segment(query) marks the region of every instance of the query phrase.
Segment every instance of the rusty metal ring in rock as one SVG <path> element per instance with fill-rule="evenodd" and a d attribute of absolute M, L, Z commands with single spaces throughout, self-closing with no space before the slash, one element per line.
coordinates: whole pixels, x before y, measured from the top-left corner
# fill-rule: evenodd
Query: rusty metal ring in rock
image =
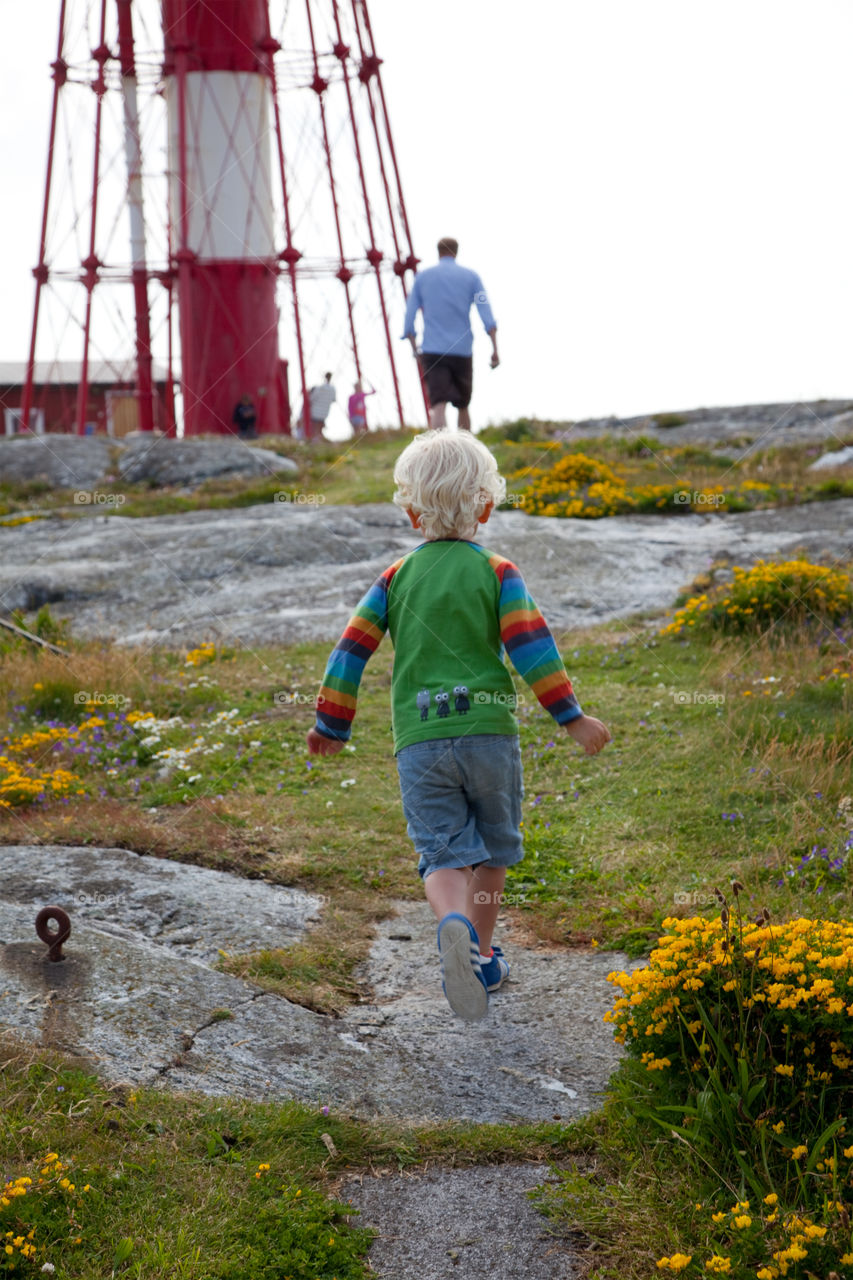
<path fill-rule="evenodd" d="M 41 941 L 48 945 L 48 960 L 55 962 L 63 960 L 62 947 L 69 937 L 71 932 L 71 924 L 70 919 L 66 911 L 60 907 L 54 906 L 49 906 L 40 910 L 36 917 L 35 924 L 36 932 Z M 57 924 L 57 928 L 54 932 L 48 927 L 51 922 Z"/>

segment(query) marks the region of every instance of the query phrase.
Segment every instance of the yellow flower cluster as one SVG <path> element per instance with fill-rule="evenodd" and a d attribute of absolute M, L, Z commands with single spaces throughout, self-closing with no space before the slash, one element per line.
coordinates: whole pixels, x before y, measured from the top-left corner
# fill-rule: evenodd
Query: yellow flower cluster
<path fill-rule="evenodd" d="M 670 932 L 659 939 L 658 947 L 651 952 L 649 964 L 630 973 L 614 972 L 607 979 L 624 992 L 604 1019 L 617 1024 L 617 1039 L 623 1043 L 641 1031 L 648 1037 L 696 1020 L 696 993 L 704 989 L 716 999 L 735 990 L 735 981 L 732 977 L 733 955 L 722 920 L 697 917 L 682 919 L 670 917 L 662 922 Z M 747 1009 L 760 1004 L 780 1010 L 803 1010 L 813 1016 L 838 1015 L 853 1018 L 853 922 L 799 919 L 780 925 L 744 923 L 741 950 L 753 969 L 752 992 L 743 999 Z M 832 1036 L 832 1053 L 838 1057 L 843 1043 Z"/>
<path fill-rule="evenodd" d="M 690 628 L 706 625 L 722 630 L 749 630 L 782 620 L 787 624 L 799 624 L 810 619 L 834 622 L 853 611 L 853 590 L 849 573 L 799 559 L 782 562 L 760 561 L 750 568 L 734 567 L 732 583 L 692 597 L 674 615 L 661 634 L 680 635 Z"/>
<path fill-rule="evenodd" d="M 764 482 L 746 481 L 739 486 L 728 490 L 719 485 L 690 486 L 670 483 L 629 484 L 626 477 L 607 464 L 582 453 L 564 455 L 548 469 L 536 468 L 515 473 L 514 479 L 525 478 L 530 482 L 522 492 L 522 509 L 531 514 L 568 518 L 600 518 L 620 514 L 668 511 L 675 514 L 696 511 L 708 514 L 725 510 L 752 508 L 759 505 L 768 505 L 779 496 L 778 490 Z"/>
<path fill-rule="evenodd" d="M 32 1185 L 32 1178 L 25 1176 L 16 1179 L 7 1181 L 0 1194 L 0 1208 L 7 1208 L 14 1199 L 25 1196 L 29 1187 Z"/>
<path fill-rule="evenodd" d="M 692 1255 L 688 1255 L 676 1253 L 672 1255 L 663 1257 L 656 1262 L 656 1266 L 662 1270 L 668 1270 L 676 1273 L 682 1270 L 689 1265 L 692 1260 Z"/>
<path fill-rule="evenodd" d="M 57 1152 L 48 1152 L 42 1161 L 37 1181 L 26 1175 L 7 1181 L 0 1191 L 0 1230 L 3 1224 L 3 1217 L 8 1222 L 11 1216 L 15 1229 L 2 1232 L 4 1259 L 11 1271 L 17 1259 L 16 1254 L 31 1263 L 36 1255 L 36 1246 L 33 1242 L 36 1232 L 35 1226 L 24 1235 L 25 1227 L 22 1222 L 22 1214 L 25 1210 L 20 1201 L 47 1194 L 56 1188 L 67 1196 L 76 1191 L 75 1183 L 67 1177 L 68 1165 L 62 1162 Z M 87 1184 L 82 1188 L 82 1192 L 91 1192 L 91 1185 Z M 54 1269 L 46 1265 L 43 1270 Z M 72 1202 L 80 1205 L 80 1200 Z"/>
<path fill-rule="evenodd" d="M 197 667 L 214 661 L 216 656 L 216 650 L 214 642 L 204 642 L 199 646 L 187 652 L 185 659 L 185 665 Z"/>
<path fill-rule="evenodd" d="M 16 1252 L 25 1260 L 33 1259 L 36 1250 L 32 1242 L 35 1232 L 35 1227 L 26 1235 L 8 1229 L 3 1235 L 3 1249 L 12 1267 Z M 26 1175 L 16 1179 L 7 1181 L 0 1192 L 0 1213 L 10 1207 L 17 1199 L 27 1196 L 32 1185 L 32 1179 Z"/>
<path fill-rule="evenodd" d="M 843 1237 L 845 1219 L 849 1224 L 849 1215 L 841 1201 L 827 1201 L 823 1208 L 826 1224 L 815 1222 L 811 1216 L 803 1212 L 789 1213 L 780 1220 L 777 1195 L 772 1193 L 764 1197 L 764 1205 L 772 1211 L 757 1219 L 757 1225 L 766 1231 L 765 1245 L 771 1257 L 755 1271 L 756 1280 L 776 1280 L 787 1275 L 791 1264 L 808 1260 L 810 1247 L 823 1245 L 833 1228 L 840 1229 Z M 749 1209 L 749 1201 L 742 1201 L 733 1206 L 729 1213 L 716 1211 L 711 1217 L 715 1224 L 727 1223 L 738 1232 L 753 1224 L 753 1219 L 742 1211 Z M 734 1235 L 729 1247 L 733 1253 L 737 1250 L 737 1239 Z M 810 1259 L 810 1266 L 821 1266 L 822 1258 Z M 845 1254 L 840 1260 L 845 1265 L 853 1256 Z M 781 1246 L 774 1250 L 771 1242 L 775 1239 Z M 753 1234 L 750 1252 L 754 1251 L 754 1244 L 757 1237 Z M 726 1259 L 720 1255 L 715 1255 L 723 1263 Z"/>
<path fill-rule="evenodd" d="M 22 1259 L 27 1260 L 34 1258 L 36 1250 L 31 1241 L 35 1233 L 34 1228 L 25 1236 L 9 1231 L 5 1232 L 4 1241 L 4 1252 L 13 1261 L 17 1249 Z"/>
<path fill-rule="evenodd" d="M 0 741 L 0 809 L 33 803 L 42 793 L 58 796 L 75 791 L 79 795 L 85 794 L 78 777 L 64 767 L 44 768 L 39 765 L 14 759 L 25 753 L 36 753 L 44 757 L 57 742 L 79 742 L 87 732 L 104 726 L 106 722 L 98 716 L 91 716 L 76 726 L 58 726 L 44 730 L 34 730 L 14 738 L 6 737 Z"/>
<path fill-rule="evenodd" d="M 728 1088 L 738 1087 L 731 1075 L 735 1059 L 752 1059 L 761 1045 L 761 1062 L 755 1066 L 755 1079 L 766 1078 L 777 1109 L 795 1106 L 805 1135 L 811 1117 L 822 1113 L 824 1091 L 829 1087 L 841 1096 L 853 1067 L 853 923 L 798 919 L 782 925 L 743 923 L 740 938 L 734 940 L 721 919 L 667 919 L 662 923 L 668 931 L 651 953 L 648 965 L 630 973 L 612 972 L 607 979 L 622 992 L 604 1018 L 614 1025 L 615 1039 L 639 1059 L 648 1072 L 657 1072 L 689 1093 L 701 1079 L 713 1073 Z M 808 1148 L 783 1135 L 784 1121 L 770 1125 L 782 1154 L 795 1161 L 808 1156 Z"/>

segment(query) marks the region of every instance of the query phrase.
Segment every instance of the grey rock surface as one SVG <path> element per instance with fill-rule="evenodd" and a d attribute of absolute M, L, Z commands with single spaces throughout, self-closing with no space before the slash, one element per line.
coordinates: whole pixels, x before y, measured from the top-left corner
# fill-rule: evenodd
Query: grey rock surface
<path fill-rule="evenodd" d="M 250 443 L 233 437 L 178 439 L 156 436 L 115 439 L 102 436 L 82 437 L 73 435 L 47 434 L 0 441 L 0 479 L 18 482 L 34 479 L 45 480 L 55 488 L 88 491 L 95 487 L 115 495 L 124 483 L 146 483 L 152 487 L 180 486 L 192 488 L 209 479 L 229 475 L 251 477 L 282 473 L 283 477 L 298 473 L 297 464 L 264 445 L 263 439 Z"/>
<path fill-rule="evenodd" d="M 367 1256 L 378 1280 L 448 1280 L 463 1274 L 467 1280 L 568 1280 L 576 1274 L 568 1244 L 549 1230 L 547 1220 L 540 1216 L 526 1193 L 550 1179 L 546 1165 L 495 1165 L 361 1178 L 345 1182 L 338 1194 L 360 1212 L 354 1223 L 375 1228 L 379 1233 Z"/>
<path fill-rule="evenodd" d="M 123 449 L 119 463 L 120 478 L 127 483 L 149 483 L 153 488 L 179 485 L 193 487 L 209 479 L 224 475 L 263 476 L 279 472 L 293 474 L 299 471 L 295 463 L 271 450 L 228 437 L 215 440 L 158 438 L 150 440 L 136 438 Z"/>
<path fill-rule="evenodd" d="M 33 609 L 48 599 L 56 616 L 70 618 L 78 637 L 111 637 L 124 644 L 194 645 L 206 639 L 249 647 L 337 637 L 364 590 L 381 571 L 419 542 L 402 513 L 391 504 L 328 507 L 272 502 L 263 506 L 138 519 L 92 515 L 75 521 L 54 518 L 0 530 L 0 610 Z M 548 621 L 557 632 L 670 604 L 682 586 L 721 555 L 741 565 L 801 549 L 814 558 L 848 559 L 853 538 L 853 498 L 781 509 L 732 514 L 624 517 L 596 521 L 548 519 L 515 512 L 495 512 L 483 534 L 485 545 L 517 562 Z"/>
<path fill-rule="evenodd" d="M 376 942 L 360 976 L 367 995 L 341 1019 L 320 1015 L 210 967 L 211 948 L 231 949 L 237 930 L 270 920 L 283 936 L 308 921 L 314 905 L 305 895 L 207 870 L 127 855 L 123 851 L 22 846 L 0 850 L 0 1023 L 37 1043 L 50 1044 L 92 1062 L 104 1078 L 179 1090 L 255 1098 L 288 1098 L 411 1121 L 471 1120 L 478 1123 L 565 1118 L 595 1109 L 619 1056 L 602 1016 L 613 1000 L 605 974 L 626 965 L 623 955 L 549 951 L 525 946 L 503 927 L 504 948 L 513 967 L 510 984 L 493 996 L 488 1017 L 475 1025 L 456 1020 L 441 992 L 433 916 L 426 904 L 399 904 L 399 916 L 378 926 Z M 63 892 L 73 921 L 64 962 L 52 964 L 34 934 L 34 917 L 43 905 L 60 905 Z M 120 930 L 96 911 L 113 892 L 129 894 Z M 207 908 L 219 894 L 226 915 Z M 269 940 L 251 935 L 247 940 L 253 950 Z M 138 891 L 128 888 L 127 874 L 140 881 Z"/>
<path fill-rule="evenodd" d="M 0 440 L 0 480 L 19 482 L 35 479 L 45 480 L 55 488 L 88 489 L 111 470 L 113 461 L 122 448 L 119 443 L 105 437 L 86 437 L 48 434 L 43 436 L 37 436 Z"/>
<path fill-rule="evenodd" d="M 34 856 L 31 849 L 20 846 L 0 846 L 0 891 L 6 903 L 56 905 L 68 911 L 77 922 L 86 923 L 115 936 L 147 938 L 183 957 L 190 956 L 215 965 L 220 951 L 237 952 L 291 945 L 302 936 L 308 923 L 318 918 L 321 900 L 302 891 L 250 880 L 225 872 L 142 855 L 123 849 L 103 849 L 84 846 L 55 846 L 44 856 Z"/>
<path fill-rule="evenodd" d="M 821 456 L 810 465 L 808 470 L 815 471 L 830 469 L 841 466 L 853 466 L 853 446 L 849 446 L 834 450 Z"/>
<path fill-rule="evenodd" d="M 607 435 L 622 437 L 651 436 L 673 444 L 717 443 L 725 445 L 749 438 L 752 449 L 834 440 L 843 442 L 853 434 L 853 401 L 842 400 L 701 408 L 669 414 L 651 414 L 622 418 L 612 417 L 582 420 L 573 424 L 567 434 L 569 439 Z M 661 425 L 671 421 L 686 420 L 676 425 Z"/>

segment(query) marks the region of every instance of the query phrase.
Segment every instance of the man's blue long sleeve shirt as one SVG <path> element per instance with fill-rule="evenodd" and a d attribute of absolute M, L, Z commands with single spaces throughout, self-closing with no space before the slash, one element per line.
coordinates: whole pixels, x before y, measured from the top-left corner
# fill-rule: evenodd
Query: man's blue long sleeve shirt
<path fill-rule="evenodd" d="M 481 279 L 475 271 L 459 265 L 453 257 L 445 256 L 437 264 L 416 274 L 407 303 L 403 338 L 415 335 L 414 323 L 418 310 L 423 310 L 424 327 L 421 349 L 427 353 L 472 356 L 473 335 L 470 323 L 470 307 L 475 304 L 487 333 L 497 326 Z"/>

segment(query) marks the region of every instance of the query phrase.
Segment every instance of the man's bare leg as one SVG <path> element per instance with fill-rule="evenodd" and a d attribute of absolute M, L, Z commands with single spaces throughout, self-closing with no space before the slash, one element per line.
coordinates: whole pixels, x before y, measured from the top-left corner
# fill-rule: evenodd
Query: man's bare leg
<path fill-rule="evenodd" d="M 446 406 L 445 402 L 440 402 L 430 406 L 429 420 L 431 429 L 442 429 L 446 427 Z"/>
<path fill-rule="evenodd" d="M 471 430 L 470 417 L 468 407 L 458 409 L 458 426 L 459 430 Z"/>

